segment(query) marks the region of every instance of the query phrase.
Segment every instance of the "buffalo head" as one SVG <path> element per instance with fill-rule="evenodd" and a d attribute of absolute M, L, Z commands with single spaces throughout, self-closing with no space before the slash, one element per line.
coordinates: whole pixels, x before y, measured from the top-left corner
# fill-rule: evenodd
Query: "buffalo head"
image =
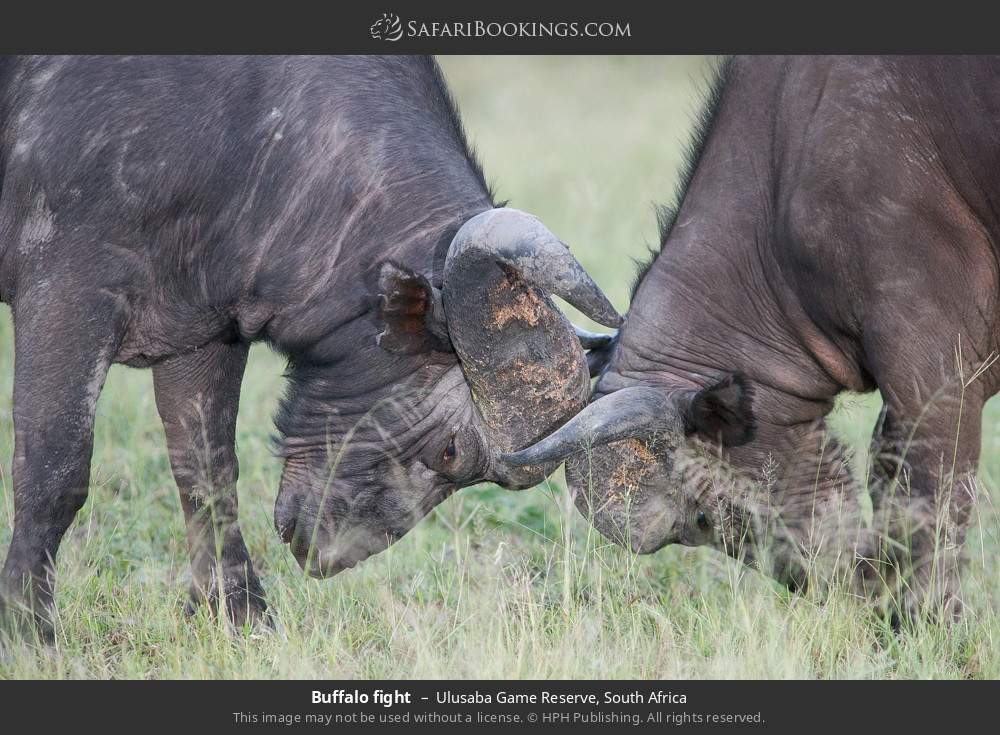
<path fill-rule="evenodd" d="M 503 454 L 534 442 L 556 429 L 586 404 L 590 388 L 587 358 L 574 329 L 549 299 L 549 293 L 561 297 L 601 324 L 617 327 L 620 317 L 563 243 L 534 217 L 512 209 L 493 209 L 474 216 L 457 230 L 446 255 L 440 289 L 424 276 L 392 261 L 378 264 L 376 319 L 360 318 L 344 327 L 342 334 L 357 334 L 357 344 L 338 361 L 294 366 L 290 374 L 294 385 L 278 423 L 284 435 L 286 462 L 275 512 L 276 527 L 304 569 L 317 576 L 330 576 L 389 546 L 453 491 L 486 480 L 515 490 L 537 484 L 559 464 L 559 459 L 510 463 Z"/>
<path fill-rule="evenodd" d="M 595 399 L 561 428 L 530 447 L 505 456 L 506 462 L 536 464 L 567 459 L 567 477 L 579 508 L 603 535 L 640 553 L 650 553 L 672 542 L 690 545 L 710 544 L 733 553 L 754 533 L 753 499 L 750 487 L 729 476 L 715 454 L 718 448 L 737 446 L 749 440 L 753 430 L 750 388 L 740 376 L 728 376 L 705 388 L 663 390 L 647 386 L 628 387 L 605 395 L 595 394 Z"/>
<path fill-rule="evenodd" d="M 842 476 L 831 486 L 825 479 L 831 468 L 815 461 L 799 461 L 781 469 L 788 457 L 780 452 L 772 467 L 762 467 L 759 473 L 744 471 L 755 440 L 752 385 L 741 375 L 730 373 L 701 388 L 644 384 L 609 387 L 622 379 L 617 373 L 607 373 L 598 384 L 593 401 L 558 430 L 533 445 L 502 458 L 510 464 L 535 464 L 566 460 L 566 474 L 578 508 L 608 538 L 639 553 L 651 553 L 668 544 L 708 545 L 763 570 L 794 589 L 810 583 L 825 585 L 853 568 L 859 559 L 871 557 L 871 539 L 863 528 L 852 481 Z M 809 428 L 802 439 L 822 441 L 820 434 Z M 782 492 L 783 486 L 802 487 L 802 493 Z"/>

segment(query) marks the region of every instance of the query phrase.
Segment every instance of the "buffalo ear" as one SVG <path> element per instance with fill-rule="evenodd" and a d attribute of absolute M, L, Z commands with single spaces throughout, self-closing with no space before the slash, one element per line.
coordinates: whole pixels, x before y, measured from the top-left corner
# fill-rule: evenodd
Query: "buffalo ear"
<path fill-rule="evenodd" d="M 377 319 L 382 330 L 376 337 L 377 344 L 386 351 L 397 354 L 418 354 L 434 350 L 448 353 L 453 350 L 446 326 L 440 290 L 433 287 L 425 277 L 399 264 L 387 262 L 380 267 L 378 282 L 378 298 Z"/>
<path fill-rule="evenodd" d="M 750 442 L 754 433 L 754 421 L 752 407 L 753 390 L 749 382 L 742 374 L 733 374 L 706 388 L 700 390 L 695 393 L 683 414 L 686 435 L 697 434 L 704 438 L 718 442 L 723 446 L 737 446 Z"/>

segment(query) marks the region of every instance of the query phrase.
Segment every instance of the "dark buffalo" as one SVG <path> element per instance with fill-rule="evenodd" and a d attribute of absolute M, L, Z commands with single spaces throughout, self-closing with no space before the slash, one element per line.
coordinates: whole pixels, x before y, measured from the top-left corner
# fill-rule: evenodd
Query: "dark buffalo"
<path fill-rule="evenodd" d="M 222 600 L 235 623 L 266 616 L 264 598 L 238 527 L 234 435 L 240 385 L 250 343 L 263 340 L 287 356 L 290 386 L 277 419 L 285 465 L 275 511 L 276 527 L 303 567 L 318 577 L 333 574 L 384 548 L 455 489 L 488 479 L 513 489 L 533 485 L 555 466 L 514 467 L 498 456 L 547 434 L 585 404 L 589 389 L 587 364 L 574 332 L 545 294 L 558 294 L 604 324 L 617 324 L 617 314 L 564 246 L 533 216 L 496 206 L 469 147 L 438 68 L 429 58 L 76 57 L 0 59 L 0 297 L 12 307 L 15 330 L 15 523 L 2 580 L 9 607 L 28 607 L 45 629 L 52 596 L 52 563 L 61 539 L 87 495 L 95 405 L 111 363 L 153 368 L 155 393 L 187 522 L 193 570 L 193 600 Z"/>
<path fill-rule="evenodd" d="M 676 207 L 663 220 L 661 250 L 641 277 L 609 366 L 597 384 L 591 405 L 555 434 L 511 460 L 544 463 L 575 453 L 567 468 L 572 485 L 602 531 L 646 553 L 669 543 L 713 544 L 739 556 L 768 541 L 772 556 L 757 561 L 790 585 L 803 584 L 817 555 L 858 556 L 856 582 L 876 577 L 900 583 L 896 612 L 958 612 L 957 572 L 974 497 L 983 404 L 997 389 L 1000 210 L 1000 60 L 993 58 L 761 58 L 738 59 L 723 67 Z M 823 422 L 839 392 L 880 389 L 886 406 L 874 434 L 871 490 L 875 523 L 859 520 L 859 489 Z"/>

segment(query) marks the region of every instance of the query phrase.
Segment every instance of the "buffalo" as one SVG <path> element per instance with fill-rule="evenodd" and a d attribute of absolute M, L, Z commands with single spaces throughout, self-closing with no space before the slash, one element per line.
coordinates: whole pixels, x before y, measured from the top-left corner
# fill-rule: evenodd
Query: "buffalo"
<path fill-rule="evenodd" d="M 986 57 L 753 57 L 724 63 L 704 111 L 675 207 L 662 211 L 660 250 L 639 276 L 629 311 L 588 407 L 551 436 L 505 459 L 534 465 L 568 457 L 567 474 L 580 506 L 606 535 L 645 554 L 670 543 L 707 544 L 754 563 L 794 588 L 810 582 L 818 559 L 849 563 L 847 581 L 865 593 L 891 594 L 884 608 L 896 622 L 927 614 L 948 619 L 962 611 L 958 583 L 963 543 L 974 502 L 983 404 L 1000 389 L 1000 367 L 995 360 L 1000 334 L 1000 128 L 1000 60 Z M 824 422 L 839 393 L 879 389 L 885 404 L 873 436 L 869 512 L 860 487 Z"/>
<path fill-rule="evenodd" d="M 276 529 L 304 569 L 315 576 L 330 576 L 387 547 L 454 490 L 486 479 L 515 490 L 538 483 L 557 463 L 509 464 L 501 456 L 547 435 L 585 405 L 590 390 L 587 359 L 579 340 L 600 348 L 607 338 L 576 333 L 548 297 L 560 296 L 600 323 L 615 327 L 621 318 L 565 246 L 538 219 L 496 203 L 466 139 L 440 71 L 430 58 L 393 57 L 0 57 L 0 298 L 12 308 L 15 332 L 14 426 L 14 529 L 0 581 L 0 608 L 26 613 L 51 638 L 54 562 L 61 539 L 87 497 L 95 407 L 111 363 L 152 368 L 156 400 L 187 524 L 192 570 L 191 605 L 206 601 L 237 625 L 268 619 L 267 606 L 238 525 L 234 436 L 240 386 L 251 342 L 264 342 L 288 357 L 288 389 L 275 422 L 284 467 L 275 508 Z"/>

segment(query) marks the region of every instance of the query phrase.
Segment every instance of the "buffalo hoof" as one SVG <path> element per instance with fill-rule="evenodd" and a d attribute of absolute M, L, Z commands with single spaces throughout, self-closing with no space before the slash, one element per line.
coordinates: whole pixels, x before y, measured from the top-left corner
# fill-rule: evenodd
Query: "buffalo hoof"
<path fill-rule="evenodd" d="M 206 605 L 213 616 L 218 616 L 220 597 L 225 609 L 226 619 L 233 629 L 274 630 L 274 622 L 263 594 L 263 590 L 257 579 L 252 579 L 249 585 L 244 577 L 224 579 L 221 594 L 214 578 L 207 588 L 194 584 L 190 588 L 188 601 L 184 604 L 184 614 L 189 617 L 193 616 L 201 606 Z"/>
<path fill-rule="evenodd" d="M 26 601 L 14 598 L 13 596 L 0 594 L 0 651 L 4 646 L 4 641 L 38 642 L 45 645 L 53 645 L 55 641 L 55 633 L 50 612 L 33 609 Z"/>

